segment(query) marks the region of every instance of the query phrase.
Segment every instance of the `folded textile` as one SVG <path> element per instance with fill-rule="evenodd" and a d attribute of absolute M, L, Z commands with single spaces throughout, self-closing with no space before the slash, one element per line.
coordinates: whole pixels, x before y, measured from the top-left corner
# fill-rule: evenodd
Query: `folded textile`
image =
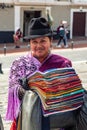
<path fill-rule="evenodd" d="M 68 68 L 52 69 L 51 69 L 44 72 L 43 73 L 39 71 L 35 72 L 34 74 L 29 77 L 28 78 L 28 84 L 30 88 L 31 89 L 36 92 L 39 96 L 41 100 L 42 105 L 43 115 L 46 116 L 58 113 L 70 111 L 77 109 L 82 106 L 83 102 L 83 93 L 84 89 L 83 89 L 81 81 L 78 75 L 72 67 Z"/>

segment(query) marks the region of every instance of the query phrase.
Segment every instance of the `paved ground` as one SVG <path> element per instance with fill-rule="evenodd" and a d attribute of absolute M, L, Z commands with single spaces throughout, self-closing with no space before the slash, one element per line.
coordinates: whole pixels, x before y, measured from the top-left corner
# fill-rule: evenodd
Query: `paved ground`
<path fill-rule="evenodd" d="M 4 118 L 5 118 L 6 109 L 7 105 L 8 88 L 8 80 L 9 70 L 10 66 L 14 59 L 22 55 L 23 55 L 29 51 L 30 52 L 28 47 L 27 45 L 29 44 L 27 44 L 24 46 L 23 44 L 19 50 L 15 50 L 13 45 L 12 47 L 11 44 L 9 44 L 8 49 L 8 51 L 6 55 L 5 55 L 2 53 L 0 53 L 0 62 L 4 63 L 2 64 L 2 68 L 4 72 L 4 74 L 0 74 L 0 113 L 2 117 L 3 121 L 4 127 L 5 130 L 9 130 L 10 126 L 10 122 L 6 122 Z M 54 42 L 54 46 L 52 50 L 53 53 L 59 54 L 64 56 L 68 58 L 72 61 L 73 65 L 82 81 L 83 86 L 87 89 L 87 48 L 86 46 L 82 47 L 84 46 L 81 47 L 81 44 L 82 46 L 84 42 L 84 45 L 87 45 L 86 41 L 85 40 L 82 44 L 81 41 L 77 41 L 80 43 L 78 44 L 76 40 L 74 43 L 75 44 L 73 49 L 71 48 L 66 48 L 68 49 L 64 48 L 60 49 L 56 48 L 56 42 Z M 0 51 L 3 51 L 2 47 L 1 49 L 0 47 Z M 78 46 L 80 47 L 76 47 L 76 43 Z"/>

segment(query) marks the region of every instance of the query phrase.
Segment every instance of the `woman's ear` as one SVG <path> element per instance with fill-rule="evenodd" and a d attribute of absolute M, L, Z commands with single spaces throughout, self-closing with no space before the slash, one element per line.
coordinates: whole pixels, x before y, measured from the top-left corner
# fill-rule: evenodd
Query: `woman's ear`
<path fill-rule="evenodd" d="M 52 42 L 50 45 L 51 49 L 52 47 Z"/>
<path fill-rule="evenodd" d="M 52 36 L 51 41 L 50 47 L 52 48 L 53 37 Z"/>

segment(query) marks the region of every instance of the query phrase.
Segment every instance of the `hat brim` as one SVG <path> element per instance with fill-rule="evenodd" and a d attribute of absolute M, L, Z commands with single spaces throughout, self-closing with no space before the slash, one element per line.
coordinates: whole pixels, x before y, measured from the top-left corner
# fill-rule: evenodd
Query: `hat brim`
<path fill-rule="evenodd" d="M 55 32 L 51 32 L 53 33 L 50 33 L 42 35 L 30 35 L 23 37 L 25 40 L 28 40 L 36 38 L 49 36 L 53 37 L 53 36 L 57 34 Z"/>

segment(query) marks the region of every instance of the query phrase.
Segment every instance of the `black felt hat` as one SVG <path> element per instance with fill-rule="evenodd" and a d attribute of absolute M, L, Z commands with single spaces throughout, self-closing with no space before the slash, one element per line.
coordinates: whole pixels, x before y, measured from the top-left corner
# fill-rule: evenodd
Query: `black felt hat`
<path fill-rule="evenodd" d="M 29 24 L 28 36 L 25 36 L 24 39 L 32 39 L 44 36 L 52 36 L 53 34 L 50 26 L 48 22 L 45 18 L 41 17 L 37 18 L 32 18 Z"/>

